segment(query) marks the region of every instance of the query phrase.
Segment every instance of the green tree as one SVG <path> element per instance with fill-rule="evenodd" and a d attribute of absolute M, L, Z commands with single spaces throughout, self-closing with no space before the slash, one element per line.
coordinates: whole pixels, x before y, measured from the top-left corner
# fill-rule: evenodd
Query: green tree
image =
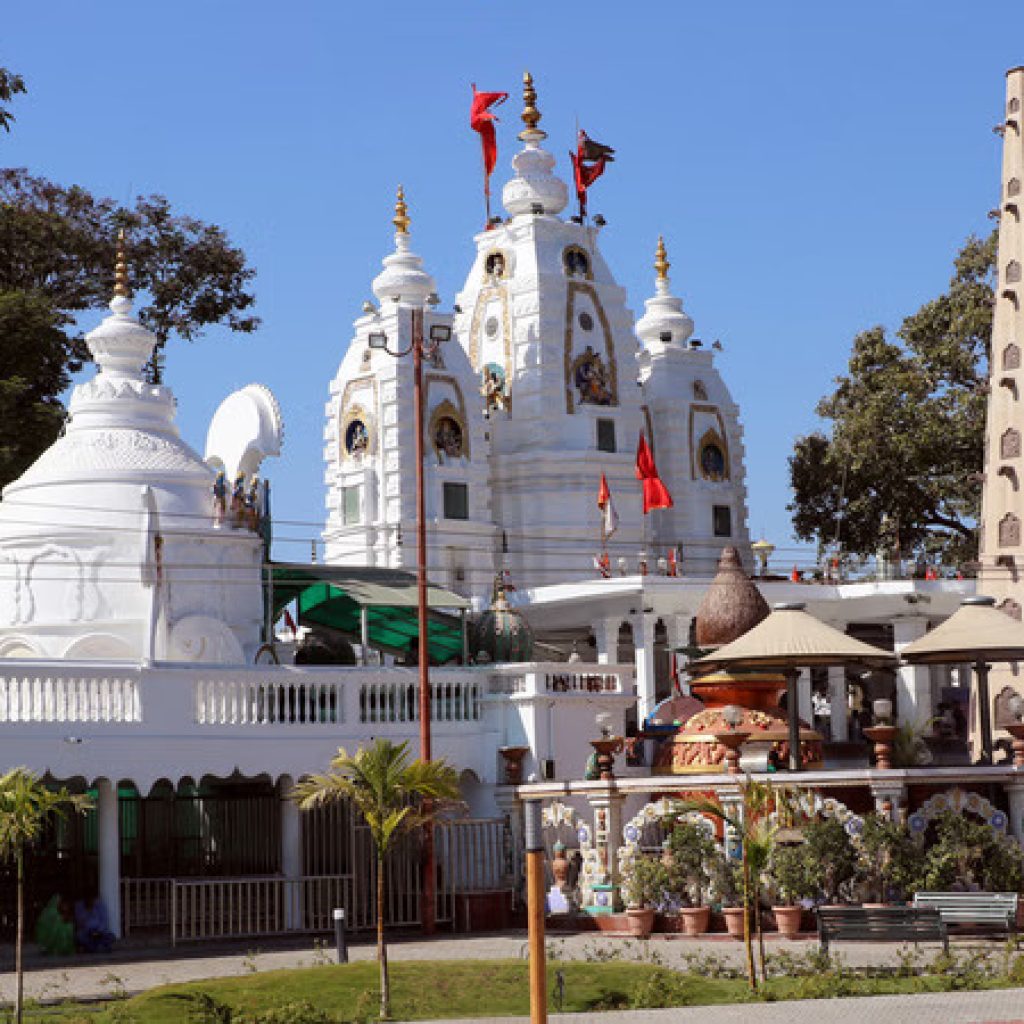
<path fill-rule="evenodd" d="M 165 343 L 173 336 L 193 341 L 205 327 L 221 323 L 238 332 L 252 332 L 260 321 L 250 312 L 255 300 L 248 287 L 254 274 L 241 250 L 231 245 L 222 228 L 176 213 L 162 196 L 139 197 L 129 209 L 75 186 L 66 187 L 19 169 L 0 169 L 0 295 L 5 303 L 3 329 L 5 361 L 0 370 L 0 385 L 6 393 L 5 403 L 17 402 L 17 408 L 40 429 L 26 430 L 22 419 L 0 416 L 0 448 L 5 454 L 0 470 L 0 487 L 33 462 L 54 440 L 63 422 L 60 395 L 88 356 L 78 322 L 82 312 L 98 310 L 112 295 L 117 233 L 122 226 L 127 230 L 129 275 L 140 320 L 155 333 L 158 342 L 147 374 L 153 383 L 161 382 Z M 38 352 L 25 340 L 37 337 Z M 37 377 L 42 363 L 49 369 Z"/>
<path fill-rule="evenodd" d="M 0 67 L 0 129 L 10 132 L 12 123 L 15 119 L 8 106 L 9 102 L 18 94 L 26 92 L 25 82 L 21 76 L 4 68 Z"/>
<path fill-rule="evenodd" d="M 15 862 L 17 883 L 17 912 L 15 958 L 16 985 L 15 1008 L 15 1023 L 21 1024 L 23 1017 L 23 985 L 24 901 L 24 872 L 26 851 L 40 836 L 47 822 L 53 817 L 63 815 L 69 809 L 84 811 L 91 804 L 87 796 L 71 794 L 65 789 L 53 789 L 45 785 L 36 775 L 24 768 L 15 768 L 0 777 L 0 858 Z"/>
<path fill-rule="evenodd" d="M 976 525 L 980 496 L 976 475 L 982 470 L 986 389 L 991 331 L 996 234 L 987 239 L 969 238 L 955 260 L 955 272 L 947 291 L 904 320 L 893 341 L 877 326 L 855 337 L 847 375 L 837 378 L 835 392 L 819 401 L 816 411 L 831 427 L 798 439 L 789 462 L 794 501 L 790 504 L 796 535 L 822 545 L 838 542 L 845 551 L 868 557 L 884 546 L 898 549 L 904 558 L 919 554 L 957 564 L 977 557 Z"/>
<path fill-rule="evenodd" d="M 456 801 L 459 795 L 457 771 L 442 760 L 426 761 L 412 760 L 407 742 L 397 744 L 378 738 L 371 747 L 359 749 L 352 757 L 341 748 L 331 762 L 331 770 L 325 774 L 311 776 L 296 785 L 293 799 L 305 810 L 340 801 L 349 801 L 357 808 L 369 827 L 376 853 L 377 952 L 381 989 L 380 1017 L 386 1020 L 390 1013 L 390 987 L 384 927 L 385 887 L 385 860 L 394 839 L 401 833 L 426 823 L 440 803 Z"/>

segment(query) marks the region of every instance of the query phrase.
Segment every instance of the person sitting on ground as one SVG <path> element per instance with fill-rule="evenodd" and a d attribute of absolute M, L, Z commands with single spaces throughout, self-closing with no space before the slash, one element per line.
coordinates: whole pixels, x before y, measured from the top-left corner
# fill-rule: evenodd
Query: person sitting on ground
<path fill-rule="evenodd" d="M 70 955 L 75 952 L 74 929 L 69 909 L 58 893 L 54 895 L 46 905 L 40 915 L 35 930 L 35 939 L 43 953 L 51 955 Z"/>
<path fill-rule="evenodd" d="M 87 901 L 78 901 L 75 906 L 76 938 L 79 948 L 86 953 L 110 952 L 114 941 L 114 936 L 109 927 L 108 914 L 104 903 L 98 895 Z"/>

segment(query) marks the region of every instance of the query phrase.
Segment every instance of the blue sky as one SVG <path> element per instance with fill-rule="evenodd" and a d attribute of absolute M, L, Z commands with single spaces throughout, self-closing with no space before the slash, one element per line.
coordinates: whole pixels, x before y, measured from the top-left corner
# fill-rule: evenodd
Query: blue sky
<path fill-rule="evenodd" d="M 752 532 L 792 547 L 786 460 L 796 436 L 815 427 L 814 405 L 844 368 L 854 333 L 877 323 L 891 326 L 946 285 L 956 249 L 969 233 L 987 231 L 986 211 L 997 202 L 1000 149 L 990 127 L 1001 118 L 1005 69 L 1024 62 L 1020 1 L 823 3 L 533 2 L 346 3 L 183 0 L 170 4 L 52 1 L 6 6 L 0 38 L 0 63 L 25 75 L 31 92 L 17 101 L 14 133 L 0 139 L 0 160 L 122 200 L 138 193 L 163 192 L 178 209 L 221 224 L 254 264 L 261 330 L 255 337 L 214 330 L 193 345 L 173 344 L 167 361 L 184 437 L 202 450 L 208 420 L 224 394 L 255 379 L 273 387 L 286 419 L 286 453 L 270 471 L 276 506 L 280 557 L 305 557 L 323 519 L 322 438 L 327 387 L 348 344 L 351 324 L 390 245 L 393 188 L 403 181 L 412 209 L 414 246 L 425 258 L 449 307 L 473 256 L 471 238 L 482 222 L 478 139 L 467 128 L 470 85 L 514 93 L 499 128 L 498 193 L 509 172 L 522 69 L 533 71 L 551 147 L 564 177 L 575 122 L 617 149 L 617 161 L 592 192 L 591 209 L 608 217 L 601 247 L 639 314 L 652 288 L 652 252 L 659 232 L 669 243 L 673 282 L 704 339 L 722 339 L 719 365 L 743 412 Z"/>

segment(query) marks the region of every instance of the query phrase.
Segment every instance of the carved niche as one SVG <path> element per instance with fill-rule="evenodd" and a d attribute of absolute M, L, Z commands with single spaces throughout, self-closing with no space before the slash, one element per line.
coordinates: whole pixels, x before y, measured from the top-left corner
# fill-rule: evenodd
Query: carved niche
<path fill-rule="evenodd" d="M 1009 114 L 1017 113 L 1020 109 L 1020 100 L 1016 97 L 1014 97 L 1009 100 L 1007 109 Z"/>
<path fill-rule="evenodd" d="M 1015 370 L 1020 368 L 1021 364 L 1021 350 L 1016 344 L 1010 343 L 1004 348 L 1002 357 L 1003 369 L 1008 370 Z"/>
<path fill-rule="evenodd" d="M 1007 596 L 997 607 L 1010 617 L 1020 621 L 1022 620 L 1022 608 L 1019 602 Z"/>
<path fill-rule="evenodd" d="M 699 379 L 695 379 L 692 388 L 694 398 L 701 401 L 708 401 L 708 396 L 707 389 L 705 383 Z"/>
<path fill-rule="evenodd" d="M 998 522 L 998 547 L 1015 547 L 1020 545 L 1021 531 L 1020 519 L 1013 512 L 1009 512 Z"/>
<path fill-rule="evenodd" d="M 1009 180 L 1007 184 L 1007 197 L 1013 197 L 1019 195 L 1021 190 L 1021 180 L 1015 177 Z"/>
<path fill-rule="evenodd" d="M 1000 458 L 1007 459 L 1019 458 L 1021 454 L 1021 436 L 1019 431 L 1014 428 L 1009 428 L 1001 435 L 1000 442 Z"/>
<path fill-rule="evenodd" d="M 1005 276 L 1006 283 L 1018 283 L 1021 281 L 1022 273 L 1021 263 L 1013 259 L 1006 267 Z"/>

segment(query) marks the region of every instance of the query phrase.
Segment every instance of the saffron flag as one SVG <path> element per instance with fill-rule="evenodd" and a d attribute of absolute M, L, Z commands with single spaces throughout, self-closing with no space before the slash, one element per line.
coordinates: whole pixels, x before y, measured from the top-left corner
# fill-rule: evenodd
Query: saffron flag
<path fill-rule="evenodd" d="M 597 501 L 598 507 L 602 514 L 602 531 L 604 539 L 608 538 L 616 531 L 618 524 L 618 516 L 614 506 L 605 475 L 602 472 Z"/>
<path fill-rule="evenodd" d="M 297 626 L 293 618 L 287 608 L 284 611 L 284 618 L 285 626 L 294 636 L 297 635 Z"/>
<path fill-rule="evenodd" d="M 609 557 L 606 552 L 599 555 L 595 555 L 593 559 L 594 566 L 602 578 L 610 578 L 611 574 Z"/>
<path fill-rule="evenodd" d="M 645 515 L 653 509 L 668 508 L 673 507 L 673 501 L 669 492 L 658 475 L 653 456 L 643 432 L 641 430 L 636 458 L 636 476 L 642 482 L 643 498 L 643 511 Z"/>
<path fill-rule="evenodd" d="M 675 578 L 678 574 L 677 550 L 675 546 L 674 546 L 669 549 L 668 556 L 668 575 Z"/>
<path fill-rule="evenodd" d="M 480 134 L 483 153 L 485 184 L 484 190 L 486 195 L 490 195 L 489 180 L 496 165 L 497 153 L 496 134 L 494 124 L 496 118 L 490 108 L 503 102 L 509 94 L 503 92 L 478 92 L 474 83 L 470 117 L 470 128 Z"/>
<path fill-rule="evenodd" d="M 576 153 L 570 153 L 574 174 L 574 179 L 577 197 L 579 201 L 581 213 L 585 213 L 587 190 L 604 172 L 606 165 L 614 160 L 614 149 L 589 138 L 581 129 L 578 133 Z"/>

